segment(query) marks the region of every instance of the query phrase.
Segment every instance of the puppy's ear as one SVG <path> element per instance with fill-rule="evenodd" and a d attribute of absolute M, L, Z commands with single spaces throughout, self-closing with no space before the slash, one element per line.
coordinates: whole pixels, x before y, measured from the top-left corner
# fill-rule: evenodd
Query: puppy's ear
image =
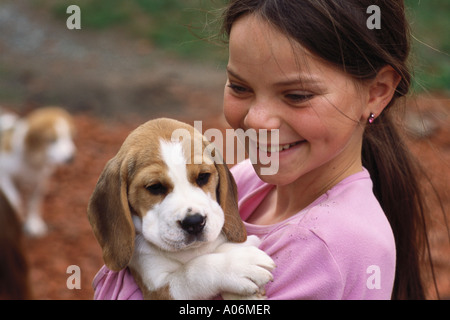
<path fill-rule="evenodd" d="M 219 182 L 217 188 L 217 199 L 224 212 L 225 218 L 225 222 L 223 227 L 223 231 L 230 242 L 243 242 L 246 240 L 247 236 L 245 227 L 239 214 L 238 207 L 237 187 L 233 177 L 226 164 L 215 164 L 219 174 Z"/>
<path fill-rule="evenodd" d="M 90 199 L 88 207 L 88 218 L 90 222 L 97 240 L 101 246 L 105 263 L 108 268 L 115 271 L 119 271 L 127 266 L 132 256 L 134 249 L 134 242 L 135 232 L 129 207 L 127 193 L 128 165 L 125 161 L 121 161 L 117 156 L 107 163 L 98 181 L 94 191 Z"/>

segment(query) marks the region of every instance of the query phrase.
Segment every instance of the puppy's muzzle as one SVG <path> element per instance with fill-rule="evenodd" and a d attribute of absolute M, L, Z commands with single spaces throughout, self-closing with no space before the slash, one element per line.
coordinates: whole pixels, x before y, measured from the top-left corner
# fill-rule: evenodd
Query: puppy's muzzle
<path fill-rule="evenodd" d="M 206 217 L 204 217 L 200 214 L 196 213 L 195 214 L 188 216 L 181 221 L 179 221 L 181 228 L 191 235 L 197 235 L 202 232 L 205 226 L 206 222 Z"/>

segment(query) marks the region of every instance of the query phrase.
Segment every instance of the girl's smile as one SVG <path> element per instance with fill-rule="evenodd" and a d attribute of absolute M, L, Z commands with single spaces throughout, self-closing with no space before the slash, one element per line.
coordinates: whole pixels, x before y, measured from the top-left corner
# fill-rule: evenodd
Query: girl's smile
<path fill-rule="evenodd" d="M 266 145 L 259 143 L 258 146 L 258 150 L 260 150 L 264 152 L 274 153 L 276 152 L 280 153 L 289 150 L 305 141 L 303 139 L 302 141 L 298 141 L 296 142 L 283 144 L 275 145 Z"/>

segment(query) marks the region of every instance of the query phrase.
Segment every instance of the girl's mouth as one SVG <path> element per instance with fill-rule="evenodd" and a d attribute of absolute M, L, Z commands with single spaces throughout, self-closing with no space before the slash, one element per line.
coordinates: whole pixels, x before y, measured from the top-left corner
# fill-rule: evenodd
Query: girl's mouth
<path fill-rule="evenodd" d="M 258 149 L 264 152 L 271 152 L 269 153 L 275 152 L 279 152 L 290 149 L 291 148 L 305 141 L 303 139 L 302 141 L 298 141 L 293 143 L 288 144 L 272 145 L 268 145 L 258 144 Z"/>

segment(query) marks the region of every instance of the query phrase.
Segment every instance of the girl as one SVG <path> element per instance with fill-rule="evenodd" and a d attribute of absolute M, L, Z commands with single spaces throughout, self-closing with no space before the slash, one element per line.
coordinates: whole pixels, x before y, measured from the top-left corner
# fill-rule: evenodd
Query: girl
<path fill-rule="evenodd" d="M 229 43 L 228 81 L 225 89 L 224 112 L 227 120 L 233 128 L 278 130 L 280 146 L 269 146 L 269 151 L 279 153 L 279 169 L 275 175 L 261 175 L 261 163 L 244 162 L 232 168 L 239 190 L 239 208 L 249 233 L 264 239 L 260 247 L 275 260 L 274 281 L 266 286 L 267 297 L 274 299 L 424 299 L 419 266 L 419 246 L 423 214 L 422 201 L 413 168 L 392 120 L 392 109 L 397 98 L 406 94 L 411 81 L 406 62 L 409 50 L 408 31 L 403 2 L 399 0 L 378 1 L 382 23 L 380 29 L 369 29 L 366 24 L 368 7 L 374 3 L 370 0 L 233 0 L 225 11 L 223 29 Z"/>

